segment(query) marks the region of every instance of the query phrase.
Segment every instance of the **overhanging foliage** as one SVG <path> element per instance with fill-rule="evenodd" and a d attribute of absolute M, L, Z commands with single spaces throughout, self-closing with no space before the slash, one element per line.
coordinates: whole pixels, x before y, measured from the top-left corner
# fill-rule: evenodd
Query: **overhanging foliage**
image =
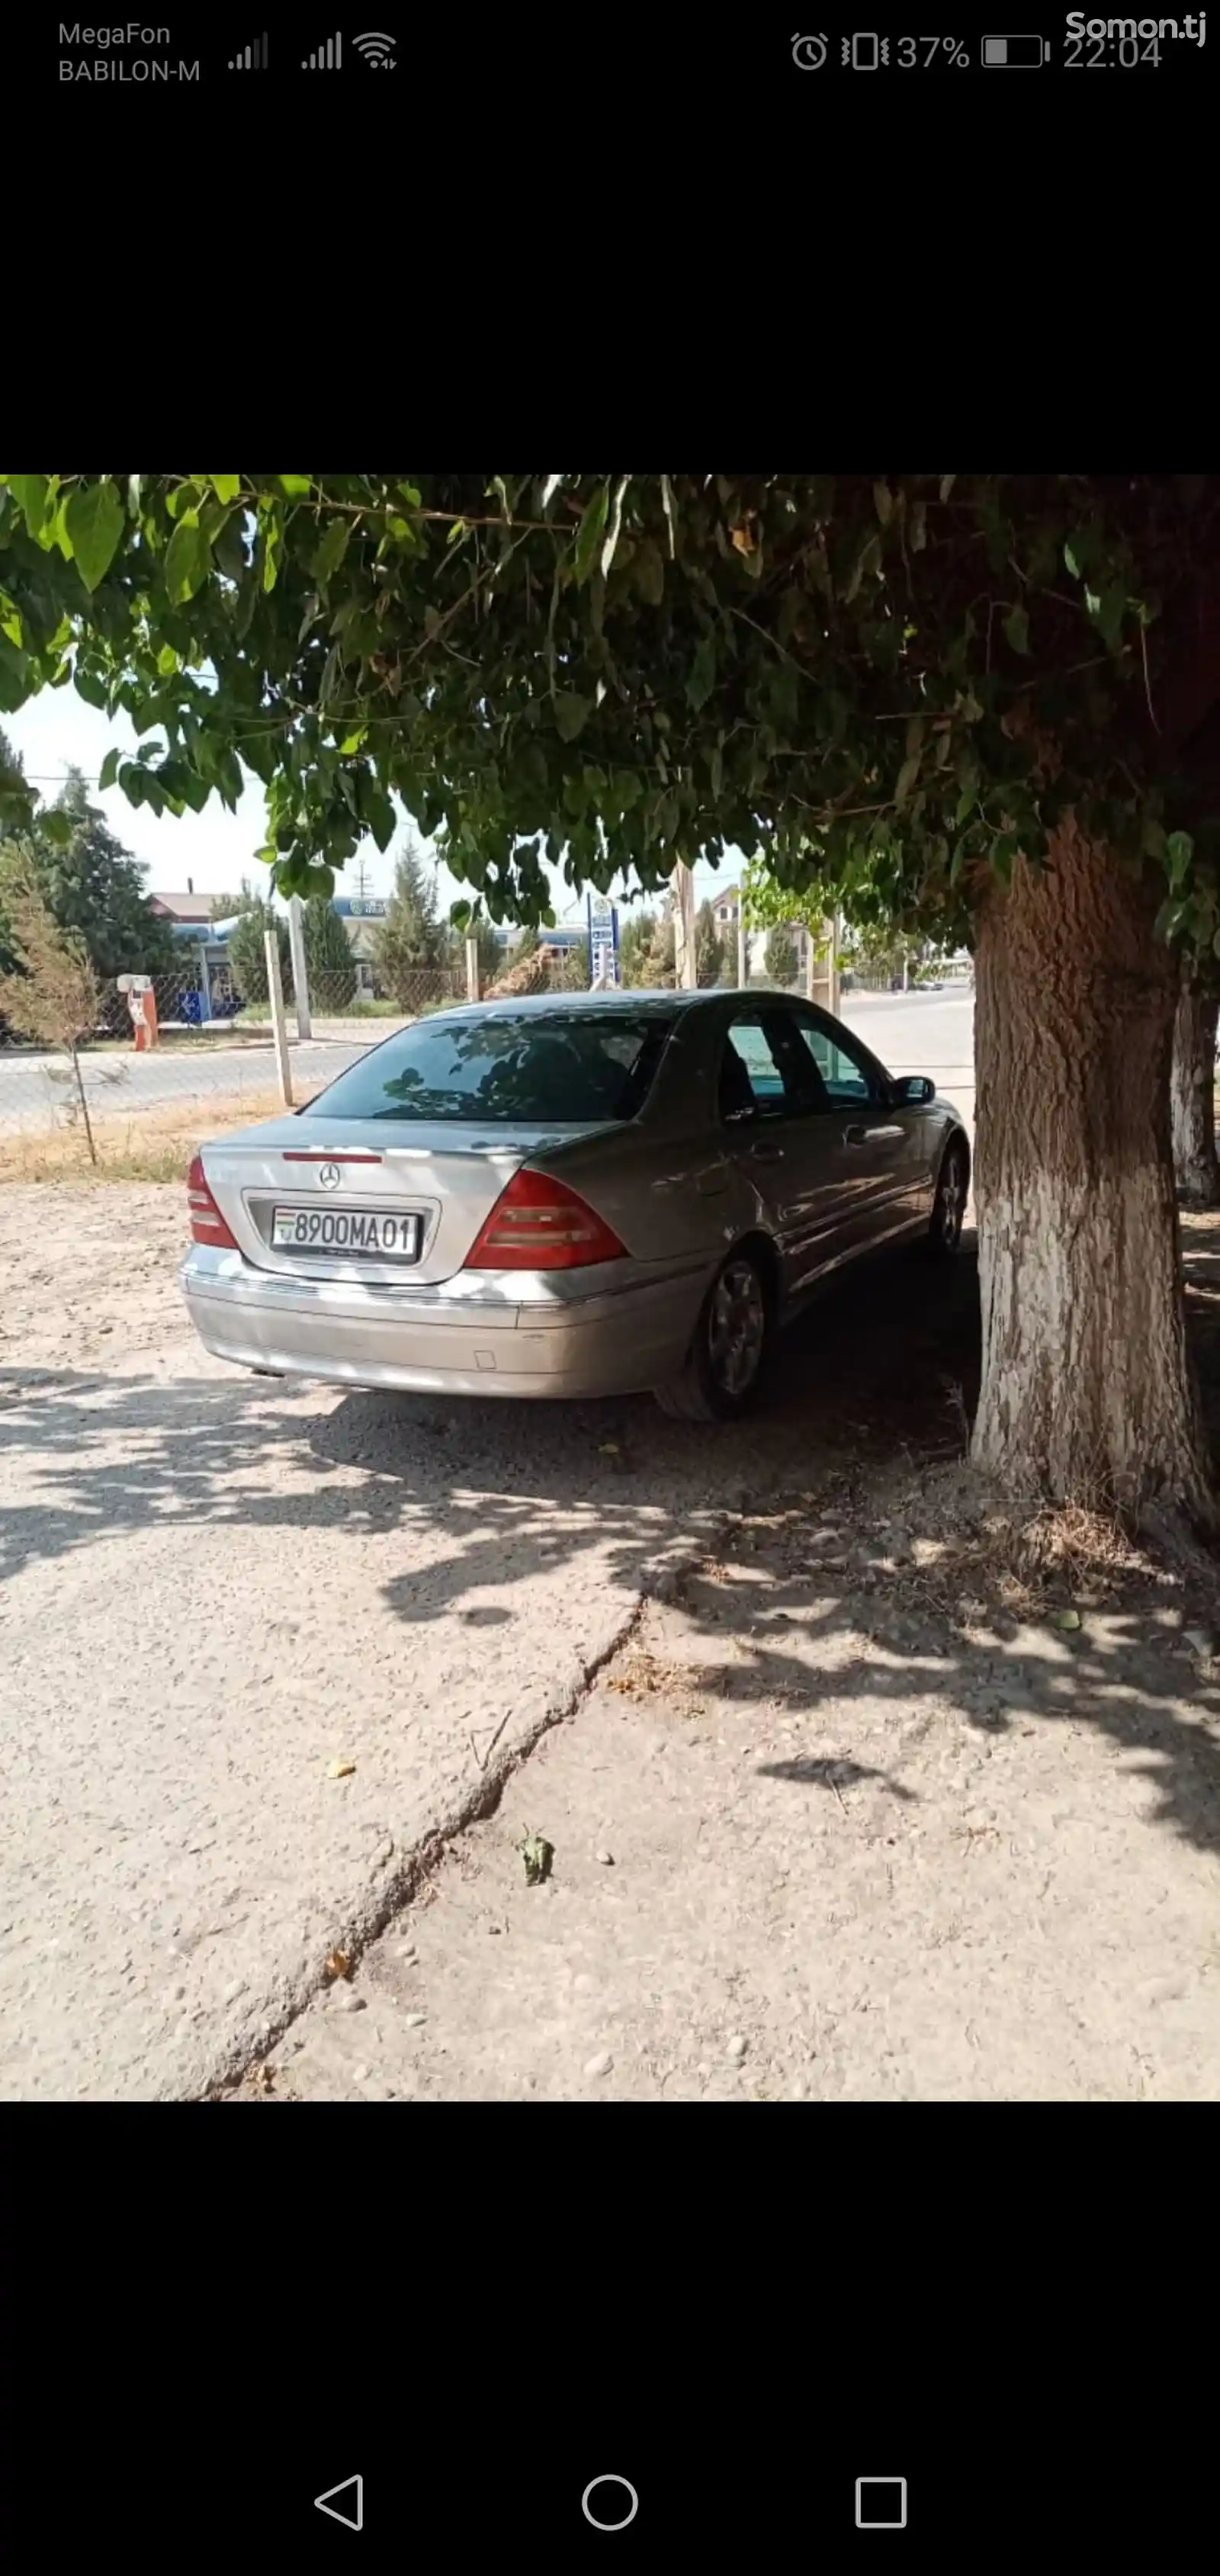
<path fill-rule="evenodd" d="M 1201 942 L 1218 933 L 1214 886 L 1175 810 L 1181 794 L 1157 701 L 1213 543 L 1220 489 L 1212 478 L 628 476 L 24 476 L 0 477 L 0 713 L 69 678 L 93 705 L 129 716 L 143 740 L 134 760 L 109 754 L 103 779 L 157 810 L 237 802 L 245 763 L 268 787 L 268 848 L 282 891 L 326 891 L 366 830 L 387 847 L 398 796 L 495 918 L 547 915 L 546 855 L 576 884 L 661 886 L 677 860 L 757 847 L 780 888 L 802 889 L 813 871 L 843 898 L 955 939 L 989 870 L 1006 876 L 1019 849 L 1036 859 L 1065 804 L 1122 857 L 1153 856 L 1167 874 L 1166 929 Z"/>

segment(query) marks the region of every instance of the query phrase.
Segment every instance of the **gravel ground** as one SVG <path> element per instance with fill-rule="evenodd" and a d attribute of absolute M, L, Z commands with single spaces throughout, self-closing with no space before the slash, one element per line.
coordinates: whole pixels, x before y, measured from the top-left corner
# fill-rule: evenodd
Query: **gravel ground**
<path fill-rule="evenodd" d="M 0 1449 L 3 1453 L 0 1630 L 6 1724 L 0 1830 L 0 2090 L 11 2097 L 188 2094 L 203 2090 L 265 2043 L 310 1993 L 335 1945 L 365 1939 L 404 1888 L 427 1838 L 462 1821 L 502 1768 L 566 1707 L 636 1613 L 643 1587 L 715 1527 L 724 1505 L 798 1456 L 809 1430 L 779 1390 L 771 1414 L 723 1438 L 665 1421 L 648 1399 L 615 1406 L 464 1405 L 335 1393 L 252 1378 L 205 1355 L 188 1327 L 173 1277 L 186 1232 L 177 1188 L 46 1185 L 0 1191 Z"/>
<path fill-rule="evenodd" d="M 655 1602 L 579 1708 L 512 1779 L 498 1812 L 445 1853 L 416 1903 L 295 2025 L 256 2084 L 279 2098 L 961 2099 L 1214 2099 L 1220 2084 L 1220 1942 L 1215 1915 L 1220 1801 L 1220 1688 L 1216 1671 L 1184 1635 L 1177 1587 L 1136 1577 L 1074 1612 L 1064 1589 L 1024 1619 L 968 1594 L 954 1613 L 930 1608 L 925 1559 L 939 1598 L 979 1572 L 955 1573 L 970 1533 L 947 1528 L 942 1483 L 959 1506 L 970 1480 L 941 1474 L 898 1494 L 905 1521 L 871 1526 L 849 1496 L 833 1518 L 804 1502 L 743 1520 L 669 1601 Z M 549 1878 L 528 1886 L 522 1851 L 539 1834 L 554 1847 Z"/>
<path fill-rule="evenodd" d="M 977 1363 L 977 1299 L 968 1258 L 947 1274 L 904 1254 L 857 1273 L 789 1335 L 768 1404 L 750 1427 L 711 1434 L 665 1421 L 649 1403 L 545 1408 L 378 1400 L 248 1379 L 205 1356 L 187 1329 L 173 1278 L 184 1227 L 178 1190 L 44 1186 L 1 1192 L 0 1396 L 4 1794 L 0 1806 L 0 2092 L 11 2098 L 191 2096 L 241 2080 L 236 2098 L 786 2096 L 1212 2098 L 1220 2072 L 1216 1914 L 1220 1700 L 1200 1603 L 1154 1570 L 1084 1566 L 1032 1600 L 993 1565 L 977 1535 L 978 1494 L 954 1462 Z M 1215 1383 L 1215 1223 L 1193 1223 L 1196 1342 Z M 545 1882 L 527 1887 L 521 1847 L 534 1834 L 554 1847 Z"/>

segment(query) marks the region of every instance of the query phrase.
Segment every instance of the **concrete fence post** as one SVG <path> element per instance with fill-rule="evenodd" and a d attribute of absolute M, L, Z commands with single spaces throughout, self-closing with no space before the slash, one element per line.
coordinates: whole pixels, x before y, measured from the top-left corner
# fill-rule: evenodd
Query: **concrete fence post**
<path fill-rule="evenodd" d="M 312 1036 L 312 1028 L 303 922 L 303 906 L 300 896 L 292 896 L 289 901 L 288 918 L 291 965 L 298 1039 L 309 1040 Z"/>
<path fill-rule="evenodd" d="M 466 984 L 468 1000 L 477 1001 L 480 997 L 480 975 L 477 937 L 473 934 L 467 934 L 465 941 Z"/>
<path fill-rule="evenodd" d="M 689 866 L 679 862 L 673 873 L 675 948 L 675 978 L 679 990 L 695 990 L 697 983 L 693 886 L 693 875 Z"/>
<path fill-rule="evenodd" d="M 749 975 L 747 935 L 744 903 L 739 895 L 737 914 L 736 932 L 737 938 L 737 983 L 739 988 L 744 988 L 748 985 Z"/>
<path fill-rule="evenodd" d="M 282 986 L 277 928 L 269 927 L 264 934 L 267 981 L 281 1094 L 285 1108 L 293 1106 L 290 1058 Z"/>

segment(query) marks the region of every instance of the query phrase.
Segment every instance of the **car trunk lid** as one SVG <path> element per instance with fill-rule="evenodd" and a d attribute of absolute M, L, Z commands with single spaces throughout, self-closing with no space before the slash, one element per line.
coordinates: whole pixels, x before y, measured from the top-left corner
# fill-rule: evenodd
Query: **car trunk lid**
<path fill-rule="evenodd" d="M 243 1256 L 258 1268 L 289 1275 L 425 1286 L 442 1282 L 461 1269 L 485 1222 L 512 1177 L 526 1162 L 554 1164 L 568 1146 L 618 1131 L 612 1126 L 500 1126 L 477 1122 L 371 1121 L 285 1117 L 203 1147 L 206 1180 Z"/>

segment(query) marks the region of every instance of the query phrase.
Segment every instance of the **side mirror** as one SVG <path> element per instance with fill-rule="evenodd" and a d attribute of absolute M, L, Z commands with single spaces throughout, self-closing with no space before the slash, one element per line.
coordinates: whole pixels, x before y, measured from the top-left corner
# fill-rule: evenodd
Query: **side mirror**
<path fill-rule="evenodd" d="M 894 1086 L 895 1105 L 914 1106 L 926 1105 L 935 1098 L 935 1085 L 929 1077 L 916 1076 L 899 1079 Z"/>

